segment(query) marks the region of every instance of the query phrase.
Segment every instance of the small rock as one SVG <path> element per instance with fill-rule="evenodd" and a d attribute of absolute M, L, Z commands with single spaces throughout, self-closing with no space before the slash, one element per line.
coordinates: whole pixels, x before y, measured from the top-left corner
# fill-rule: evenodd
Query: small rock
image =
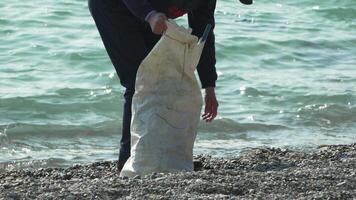
<path fill-rule="evenodd" d="M 339 187 L 345 185 L 347 182 L 348 181 L 344 181 L 339 183 L 335 186 L 337 186 Z"/>

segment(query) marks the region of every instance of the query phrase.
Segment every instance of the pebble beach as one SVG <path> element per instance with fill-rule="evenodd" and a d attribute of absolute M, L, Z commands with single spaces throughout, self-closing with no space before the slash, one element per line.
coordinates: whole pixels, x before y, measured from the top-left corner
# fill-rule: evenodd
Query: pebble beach
<path fill-rule="evenodd" d="M 116 165 L 121 134 L 124 89 L 107 54 L 98 31 L 88 9 L 88 2 L 67 0 L 57 1 L 33 0 L 29 1 L 0 0 L 0 7 L 0 121 L 0 200 L 37 199 L 221 199 L 356 199 L 356 59 L 356 1 L 339 1 L 331 0 L 317 1 L 305 0 L 276 1 L 256 0 L 253 5 L 245 6 L 234 0 L 217 1 L 215 13 L 215 37 L 217 81 L 216 90 L 219 103 L 219 115 L 213 123 L 200 123 L 194 145 L 195 159 L 201 162 L 200 168 L 192 172 L 168 173 L 156 173 L 132 178 L 120 177 Z M 187 16 L 176 19 L 179 25 L 188 26 Z"/>
<path fill-rule="evenodd" d="M 154 173 L 142 177 L 138 176 L 133 178 L 119 177 L 115 161 L 96 162 L 88 165 L 76 165 L 66 168 L 49 168 L 8 170 L 0 173 L 0 199 L 352 199 L 356 198 L 356 143 L 349 145 L 326 145 L 309 152 L 277 148 L 261 148 L 250 150 L 237 157 L 225 158 L 214 157 L 206 155 L 199 155 L 194 158 L 202 162 L 201 168 L 193 172 L 165 173 Z"/>

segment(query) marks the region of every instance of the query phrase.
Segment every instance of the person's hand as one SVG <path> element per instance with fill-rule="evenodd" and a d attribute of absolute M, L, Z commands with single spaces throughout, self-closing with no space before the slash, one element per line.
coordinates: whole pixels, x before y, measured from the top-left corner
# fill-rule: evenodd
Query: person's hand
<path fill-rule="evenodd" d="M 157 13 L 153 13 L 148 17 L 147 22 L 149 23 L 153 33 L 159 35 L 163 34 L 164 31 L 166 31 L 167 27 L 166 23 L 167 19 L 166 15 L 162 13 L 156 12 Z"/>
<path fill-rule="evenodd" d="M 211 122 L 217 116 L 218 106 L 218 102 L 216 98 L 215 92 L 215 88 L 213 87 L 209 87 L 205 89 L 205 107 L 204 112 L 202 116 L 203 120 L 204 120 L 207 122 Z"/>

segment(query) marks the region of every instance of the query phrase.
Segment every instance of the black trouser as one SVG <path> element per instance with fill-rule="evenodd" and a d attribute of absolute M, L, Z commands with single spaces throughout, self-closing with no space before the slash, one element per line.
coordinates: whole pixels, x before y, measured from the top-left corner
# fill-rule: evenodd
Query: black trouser
<path fill-rule="evenodd" d="M 153 34 L 148 23 L 143 21 L 131 14 L 121 0 L 89 0 L 88 3 L 91 14 L 95 22 L 107 52 L 115 68 L 120 80 L 121 85 L 126 88 L 124 95 L 125 100 L 124 107 L 121 144 L 119 156 L 119 162 L 126 162 L 130 155 L 130 135 L 131 112 L 132 97 L 134 93 L 136 74 L 139 66 L 142 61 L 157 42 L 161 36 Z"/>

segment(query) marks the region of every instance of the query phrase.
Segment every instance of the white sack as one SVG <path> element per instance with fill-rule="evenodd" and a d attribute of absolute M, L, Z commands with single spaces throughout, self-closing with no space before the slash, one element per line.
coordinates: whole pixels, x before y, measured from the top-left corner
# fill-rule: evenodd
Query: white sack
<path fill-rule="evenodd" d="M 132 104 L 131 139 L 131 156 L 126 163 L 123 168 L 120 175 L 131 177 L 137 175 L 142 175 L 155 172 L 193 171 L 193 146 L 196 136 L 202 105 L 202 98 L 201 91 L 194 72 L 198 63 L 203 49 L 204 43 L 199 43 L 196 36 L 191 35 L 191 29 L 186 29 L 175 24 L 174 20 L 167 22 L 168 29 L 146 58 L 142 61 L 137 74 L 135 91 Z"/>

